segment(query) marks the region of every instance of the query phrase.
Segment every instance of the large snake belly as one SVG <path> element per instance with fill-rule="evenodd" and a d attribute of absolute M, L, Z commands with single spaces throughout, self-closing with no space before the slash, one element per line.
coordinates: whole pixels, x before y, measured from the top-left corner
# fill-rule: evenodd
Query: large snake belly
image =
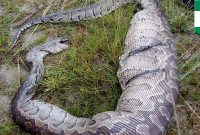
<path fill-rule="evenodd" d="M 57 39 L 48 42 L 41 46 L 37 46 L 28 52 L 25 60 L 32 62 L 32 68 L 31 72 L 13 99 L 11 109 L 14 121 L 27 131 L 33 134 L 50 135 L 160 135 L 164 134 L 168 125 L 178 93 L 177 80 L 177 61 L 175 44 L 172 38 L 172 34 L 168 23 L 159 4 L 156 0 L 138 0 L 144 9 L 136 13 L 131 21 L 131 25 L 127 34 L 125 44 L 126 44 L 124 52 L 120 59 L 120 67 L 117 74 L 123 91 L 118 103 L 115 111 L 108 111 L 97 114 L 91 118 L 82 118 L 76 117 L 51 104 L 32 99 L 35 93 L 35 91 L 42 78 L 44 71 L 43 58 L 50 53 L 57 53 L 68 48 L 67 39 Z M 125 3 L 128 1 L 122 0 L 108 0 L 107 3 L 112 3 L 114 9 L 115 3 Z M 34 22 L 35 19 L 22 26 L 19 33 L 31 25 L 30 22 Z M 41 18 L 51 18 L 55 15 L 48 15 Z M 61 17 L 66 18 L 63 14 L 61 12 Z M 98 3 L 106 2 L 104 0 Z M 90 7 L 89 5 L 86 9 Z"/>

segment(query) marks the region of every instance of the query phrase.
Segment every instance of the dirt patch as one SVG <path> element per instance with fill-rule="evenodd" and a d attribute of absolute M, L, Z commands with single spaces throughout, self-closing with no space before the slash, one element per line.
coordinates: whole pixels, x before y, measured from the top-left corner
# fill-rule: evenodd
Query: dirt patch
<path fill-rule="evenodd" d="M 0 17 L 3 17 L 5 15 L 4 11 L 2 7 L 0 7 Z"/>
<path fill-rule="evenodd" d="M 9 118 L 10 107 L 10 103 L 11 101 L 9 97 L 8 99 L 8 97 L 4 95 L 0 95 L 0 125 L 5 123 Z"/>
<path fill-rule="evenodd" d="M 0 81 L 4 83 L 8 86 L 11 86 L 15 84 L 20 77 L 24 77 L 28 75 L 28 72 L 19 68 L 15 67 L 13 67 L 6 65 L 1 65 L 0 74 Z"/>

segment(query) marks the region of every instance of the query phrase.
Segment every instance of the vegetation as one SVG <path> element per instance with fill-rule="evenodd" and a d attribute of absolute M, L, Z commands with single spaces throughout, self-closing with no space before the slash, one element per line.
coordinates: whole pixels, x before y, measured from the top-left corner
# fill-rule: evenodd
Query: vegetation
<path fill-rule="evenodd" d="M 62 8 L 66 9 L 78 7 L 95 2 L 94 0 L 90 0 L 86 2 L 82 0 L 71 0 L 68 4 L 65 0 L 45 2 L 41 0 L 28 0 L 12 1 L 3 0 L 0 6 L 5 13 L 0 19 L 0 64 L 18 65 L 22 68 L 29 70 L 28 65 L 24 62 L 26 53 L 35 45 L 44 43 L 48 37 L 63 36 L 69 36 L 71 45 L 70 49 L 56 55 L 48 56 L 45 60 L 46 69 L 44 78 L 38 90 L 37 98 L 56 105 L 77 116 L 89 117 L 99 112 L 106 111 L 114 109 L 121 92 L 121 88 L 116 75 L 118 68 L 119 57 L 123 52 L 125 37 L 129 27 L 129 23 L 133 15 L 140 10 L 140 6 L 135 3 L 126 5 L 110 14 L 104 17 L 93 20 L 69 23 L 57 24 L 49 24 L 39 25 L 26 31 L 26 33 L 42 31 L 42 35 L 30 45 L 22 47 L 25 39 L 21 36 L 17 45 L 14 49 L 10 49 L 11 43 L 9 30 L 12 24 L 27 15 L 25 11 L 20 7 L 24 6 L 37 7 L 42 4 L 47 4 L 46 9 L 40 12 L 35 16 L 39 16 L 45 13 L 59 12 Z M 179 123 L 178 126 L 173 123 L 166 134 L 173 135 L 179 134 L 184 135 L 188 135 L 190 131 L 197 132 L 195 128 L 200 122 L 200 112 L 200 90 L 199 76 L 200 70 L 200 54 L 199 37 L 193 33 L 193 12 L 180 5 L 174 0 L 163 0 L 162 5 L 170 23 L 177 45 L 177 52 L 179 61 L 180 81 L 180 93 L 175 113 L 179 116 L 186 115 L 186 119 L 183 123 L 180 116 L 174 120 Z M 4 124 L 0 124 L 0 135 L 17 135 L 26 134 L 13 124 L 11 118 Z M 1 86 L 0 91 L 12 98 L 25 78 L 21 78 L 13 90 L 7 91 L 5 86 Z"/>

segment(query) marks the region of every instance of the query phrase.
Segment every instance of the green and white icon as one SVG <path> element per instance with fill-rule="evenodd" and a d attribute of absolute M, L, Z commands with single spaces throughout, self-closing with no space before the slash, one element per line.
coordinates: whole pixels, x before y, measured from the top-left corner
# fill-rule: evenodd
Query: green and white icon
<path fill-rule="evenodd" d="M 200 0 L 195 0 L 195 4 L 194 13 L 194 21 L 195 29 L 195 33 L 200 34 Z"/>

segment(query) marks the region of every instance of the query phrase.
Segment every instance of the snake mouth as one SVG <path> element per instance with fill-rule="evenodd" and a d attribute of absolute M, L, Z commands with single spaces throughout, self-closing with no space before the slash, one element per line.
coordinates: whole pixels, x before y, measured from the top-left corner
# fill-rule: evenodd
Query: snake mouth
<path fill-rule="evenodd" d="M 60 39 L 59 43 L 64 44 L 70 43 L 69 42 L 69 38 L 67 37 L 63 37 L 65 38 L 61 38 L 61 41 Z"/>

